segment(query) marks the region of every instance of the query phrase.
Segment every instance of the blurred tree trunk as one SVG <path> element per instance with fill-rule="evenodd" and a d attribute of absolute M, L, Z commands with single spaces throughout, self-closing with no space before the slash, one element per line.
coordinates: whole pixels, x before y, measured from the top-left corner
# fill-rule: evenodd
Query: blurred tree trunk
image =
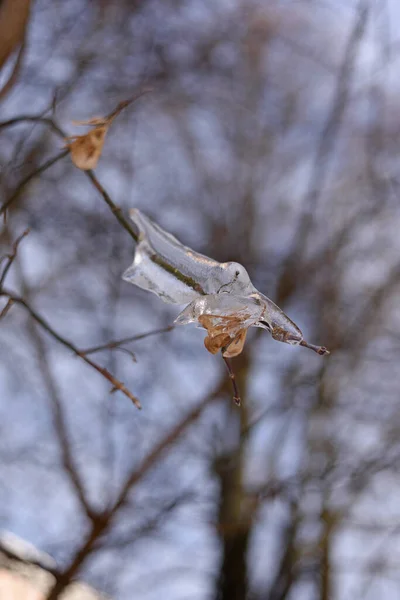
<path fill-rule="evenodd" d="M 215 460 L 214 468 L 220 484 L 220 496 L 217 528 L 222 546 L 222 556 L 220 570 L 217 580 L 216 598 L 220 600 L 242 600 L 246 598 L 248 593 L 247 553 L 254 515 L 254 502 L 248 499 L 243 483 L 245 438 L 241 433 L 247 425 L 247 411 L 245 403 L 239 408 L 232 404 L 228 418 L 227 428 L 224 440 L 229 449 L 224 449 Z M 244 351 L 235 361 L 234 365 L 242 398 L 246 398 L 246 384 L 249 361 L 248 353 Z M 236 434 L 236 443 L 232 443 L 232 437 Z"/>
<path fill-rule="evenodd" d="M 296 548 L 295 544 L 298 525 L 299 524 L 297 503 L 292 502 L 289 521 L 282 537 L 282 541 L 283 551 L 276 575 L 266 597 L 269 600 L 284 600 L 287 598 L 295 579 L 294 569 L 296 558 Z"/>
<path fill-rule="evenodd" d="M 21 68 L 25 48 L 26 32 L 29 17 L 31 0 L 2 0 L 0 3 L 0 71 L 14 52 L 18 49 L 18 54 L 10 75 L 0 90 L 0 99 L 6 95 L 11 89 L 17 80 Z"/>
<path fill-rule="evenodd" d="M 0 70 L 7 60 L 23 41 L 30 11 L 30 0 L 2 0 L 0 3 Z"/>

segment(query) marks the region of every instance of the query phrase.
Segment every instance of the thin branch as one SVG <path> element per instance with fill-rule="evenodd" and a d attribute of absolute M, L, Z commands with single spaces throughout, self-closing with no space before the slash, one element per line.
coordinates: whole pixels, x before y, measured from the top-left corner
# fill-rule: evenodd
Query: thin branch
<path fill-rule="evenodd" d="M 233 399 L 236 405 L 239 406 L 241 405 L 241 399 L 236 379 L 235 374 L 232 367 L 231 361 L 227 358 L 222 355 L 222 357 L 227 367 L 229 375 L 230 378 L 232 383 L 234 395 L 233 394 Z"/>
<path fill-rule="evenodd" d="M 134 352 L 126 348 L 121 347 L 117 347 L 113 349 L 116 351 L 118 351 L 126 354 L 129 355 L 133 362 L 137 362 L 136 356 L 135 356 Z"/>
<path fill-rule="evenodd" d="M 5 317 L 8 312 L 12 306 L 13 304 L 13 303 L 12 299 L 8 299 L 7 303 L 6 304 L 0 313 L 0 320 L 4 317 Z"/>
<path fill-rule="evenodd" d="M 98 372 L 112 384 L 112 391 L 119 390 L 129 398 L 134 403 L 137 408 L 141 409 L 141 404 L 137 397 L 132 394 L 121 381 L 116 378 L 106 369 L 102 367 L 87 357 L 74 345 L 59 334 L 48 324 L 46 320 L 35 311 L 31 307 L 24 299 L 4 289 L 0 291 L 0 295 L 6 296 L 15 303 L 23 306 L 34 320 L 57 341 L 72 351 L 75 355 L 79 357 Z"/>
<path fill-rule="evenodd" d="M 19 124 L 27 122 L 34 122 L 43 124 L 54 130 L 52 131 L 62 138 L 66 137 L 64 133 L 52 119 L 41 115 L 20 115 L 22 116 L 12 118 L 2 122 L 0 122 L 0 130 Z"/>
<path fill-rule="evenodd" d="M 145 333 L 132 336 L 118 340 L 109 342 L 105 344 L 91 347 L 85 350 L 80 351 L 86 355 L 98 352 L 105 350 L 111 350 L 128 343 L 141 340 L 156 335 L 172 331 L 176 327 L 173 325 L 160 329 L 153 330 Z"/>
<path fill-rule="evenodd" d="M 117 106 L 110 114 L 105 117 L 105 121 L 110 121 L 117 117 L 121 111 L 128 107 L 131 104 L 135 102 L 144 95 L 154 91 L 152 87 L 147 87 L 149 88 L 144 88 L 139 92 L 133 96 L 129 100 L 121 101 Z"/>
<path fill-rule="evenodd" d="M 8 272 L 12 265 L 17 255 L 18 249 L 20 243 L 23 239 L 25 237 L 29 234 L 29 229 L 26 229 L 17 239 L 14 243 L 12 251 L 7 257 L 8 261 L 1 275 L 0 280 L 0 291 L 2 287 L 7 276 Z"/>
<path fill-rule="evenodd" d="M 312 344 L 309 343 L 304 340 L 300 341 L 300 345 L 307 348 L 312 350 L 318 354 L 322 356 L 325 355 L 329 355 L 330 353 L 325 346 L 319 346 Z"/>
<path fill-rule="evenodd" d="M 65 157 L 69 153 L 69 149 L 64 149 L 56 155 L 46 161 L 30 173 L 21 181 L 16 189 L 10 197 L 0 208 L 0 215 L 5 214 L 11 205 L 17 198 L 25 187 L 33 178 L 42 173 L 48 169 L 53 165 Z"/>
<path fill-rule="evenodd" d="M 128 232 L 135 242 L 138 242 L 138 236 L 135 230 L 131 224 L 126 220 L 120 207 L 117 206 L 111 199 L 111 198 L 104 188 L 100 183 L 97 178 L 95 174 L 92 170 L 86 170 L 88 171 L 83 171 L 86 176 L 92 183 L 102 196 L 104 200 L 107 204 L 116 218 L 124 229 Z"/>
<path fill-rule="evenodd" d="M 152 533 L 171 512 L 177 508 L 181 507 L 183 504 L 195 499 L 196 495 L 192 492 L 186 491 L 168 503 L 160 507 L 159 511 L 153 516 L 143 523 L 130 531 L 125 531 L 122 537 L 119 533 L 116 539 L 107 539 L 103 538 L 97 541 L 94 548 L 95 552 L 102 549 L 110 550 L 109 549 L 123 548 L 131 545 Z"/>

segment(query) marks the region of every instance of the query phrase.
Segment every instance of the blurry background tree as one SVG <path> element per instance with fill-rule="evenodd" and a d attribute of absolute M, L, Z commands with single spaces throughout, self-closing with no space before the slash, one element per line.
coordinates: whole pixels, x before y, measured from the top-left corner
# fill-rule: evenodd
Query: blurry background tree
<path fill-rule="evenodd" d="M 37 0 L 32 5 L 20 74 L 1 106 L 0 151 L 2 205 L 8 206 L 0 234 L 2 256 L 11 252 L 14 241 L 29 227 L 0 290 L 0 525 L 25 538 L 58 561 L 48 599 L 54 600 L 78 577 L 117 600 L 137 598 L 290 600 L 398 598 L 400 432 L 399 373 L 400 319 L 397 303 L 400 282 L 398 134 L 399 41 L 395 25 L 400 17 L 397 0 L 185 0 L 67 0 Z M 233 405 L 223 362 L 203 348 L 204 332 L 184 327 L 111 346 L 110 342 L 169 327 L 178 312 L 152 295 L 121 282 L 121 273 L 131 262 L 134 244 L 107 200 L 124 210 L 137 206 L 188 245 L 220 261 L 235 260 L 245 265 L 255 285 L 281 306 L 298 323 L 309 340 L 326 345 L 333 353 L 324 360 L 308 351 L 276 343 L 264 332 L 250 331 L 244 353 L 234 361 L 244 399 L 241 410 Z M 74 135 L 72 120 L 109 114 L 119 102 L 150 86 L 154 89 L 120 114 L 110 130 L 94 177 L 74 167 L 51 123 Z M 126 385 L 144 406 L 140 413 L 120 391 L 110 396 L 110 382 L 77 356 L 92 347 L 104 348 L 86 356 Z M 10 65 L 5 63 L 2 81 L 7 81 Z"/>

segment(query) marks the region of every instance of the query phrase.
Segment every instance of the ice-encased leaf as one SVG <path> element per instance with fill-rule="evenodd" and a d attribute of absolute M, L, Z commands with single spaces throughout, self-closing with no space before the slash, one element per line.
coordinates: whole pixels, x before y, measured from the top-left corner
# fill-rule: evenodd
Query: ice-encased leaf
<path fill-rule="evenodd" d="M 206 348 L 214 354 L 221 348 L 224 357 L 235 356 L 241 352 L 246 336 L 247 329 L 251 326 L 267 329 L 275 340 L 294 345 L 301 345 L 309 348 L 321 355 L 329 353 L 325 347 L 315 346 L 306 342 L 300 329 L 280 308 L 253 286 L 244 267 L 236 262 L 220 263 L 194 251 L 180 243 L 174 236 L 166 232 L 137 209 L 132 209 L 130 215 L 139 231 L 138 242 L 133 263 L 123 274 L 123 279 L 155 294 L 167 303 L 188 304 L 175 321 L 178 324 L 196 323 L 208 331 L 205 341 Z"/>
<path fill-rule="evenodd" d="M 227 324 L 231 318 L 240 323 L 240 328 L 247 328 L 253 325 L 259 321 L 263 312 L 263 307 L 255 298 L 240 296 L 236 296 L 225 293 L 220 293 L 201 297 L 194 300 L 179 314 L 175 321 L 176 324 L 186 324 L 199 322 L 199 318 L 204 315 L 210 316 L 216 323 L 226 319 Z"/>
<path fill-rule="evenodd" d="M 263 313 L 263 307 L 257 299 L 249 297 L 235 296 L 223 292 L 219 294 L 209 295 L 193 300 L 180 314 L 174 322 L 183 325 L 191 323 L 195 323 L 207 330 L 208 334 L 204 341 L 207 350 L 214 354 L 221 349 L 224 357 L 235 357 L 242 351 L 246 337 L 247 329 L 251 326 L 259 323 Z"/>
<path fill-rule="evenodd" d="M 123 279 L 155 294 L 165 301 L 170 303 L 185 304 L 203 295 L 216 294 L 223 292 L 239 295 L 249 294 L 254 290 L 247 272 L 242 265 L 234 262 L 220 263 L 201 254 L 196 252 L 180 243 L 174 236 L 166 232 L 137 209 L 131 209 L 130 214 L 131 218 L 139 230 L 139 240 L 135 253 L 133 264 L 123 273 Z"/>

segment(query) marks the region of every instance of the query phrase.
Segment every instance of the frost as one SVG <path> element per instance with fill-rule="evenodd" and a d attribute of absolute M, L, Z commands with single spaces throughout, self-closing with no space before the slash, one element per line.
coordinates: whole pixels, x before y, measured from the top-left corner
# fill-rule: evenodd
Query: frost
<path fill-rule="evenodd" d="M 138 242 L 133 263 L 123 274 L 123 279 L 153 293 L 167 303 L 187 304 L 186 308 L 179 314 L 175 322 L 181 325 L 195 323 L 208 331 L 204 346 L 213 354 L 221 350 L 224 357 L 228 358 L 237 355 L 242 351 L 248 328 L 252 326 L 268 329 L 274 339 L 290 344 L 306 346 L 320 354 L 328 354 L 327 348 L 314 346 L 304 341 L 302 332 L 285 314 L 281 309 L 254 287 L 245 268 L 238 263 L 233 262 L 221 263 L 196 252 L 180 243 L 176 238 L 162 229 L 137 209 L 131 209 L 130 215 L 138 230 Z"/>

